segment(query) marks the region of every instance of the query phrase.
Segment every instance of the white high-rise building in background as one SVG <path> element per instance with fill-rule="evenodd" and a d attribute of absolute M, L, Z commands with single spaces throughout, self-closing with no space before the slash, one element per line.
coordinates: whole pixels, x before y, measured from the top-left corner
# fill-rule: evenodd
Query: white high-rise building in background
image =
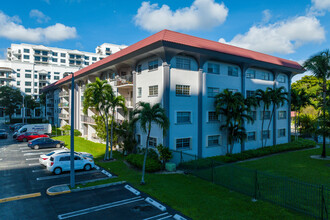
<path fill-rule="evenodd" d="M 96 47 L 96 53 L 86 52 L 75 50 L 43 46 L 44 45 L 36 45 L 21 43 L 23 44 L 11 44 L 11 47 L 7 49 L 6 59 L 0 61 L 0 86 L 8 85 L 19 88 L 23 95 L 30 95 L 37 99 L 38 99 L 41 89 L 46 86 L 55 82 L 73 72 L 75 72 L 104 58 L 126 47 L 125 45 L 118 45 L 105 43 Z M 30 116 L 35 118 L 42 117 L 41 111 L 36 109 Z M 22 110 L 19 108 L 17 113 L 12 118 L 18 118 L 22 117 Z M 4 116 L 3 112 L 0 112 L 0 118 Z"/>

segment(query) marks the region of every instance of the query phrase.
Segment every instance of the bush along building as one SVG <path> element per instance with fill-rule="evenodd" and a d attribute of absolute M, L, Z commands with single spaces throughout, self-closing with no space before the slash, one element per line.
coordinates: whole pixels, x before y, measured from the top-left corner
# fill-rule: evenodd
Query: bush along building
<path fill-rule="evenodd" d="M 292 75 L 304 72 L 303 68 L 296 62 L 204 39 L 167 30 L 163 30 L 97 62 L 74 73 L 75 82 L 74 89 L 75 100 L 71 103 L 71 75 L 64 78 L 48 86 L 43 90 L 49 98 L 47 102 L 57 107 L 46 110 L 55 116 L 53 122 L 59 126 L 70 124 L 70 109 L 73 104 L 75 108 L 74 123 L 75 128 L 81 131 L 84 136 L 91 140 L 97 140 L 96 132 L 93 128 L 94 122 L 92 116 L 98 114 L 93 108 L 89 109 L 86 115 L 82 112 L 83 94 L 87 84 L 95 81 L 96 77 L 108 81 L 118 95 L 125 97 L 128 111 L 132 111 L 138 102 L 161 103 L 167 114 L 170 122 L 169 128 L 165 136 L 160 128 L 153 124 L 150 136 L 149 146 L 154 147 L 159 144 L 163 144 L 173 150 L 183 151 L 190 154 L 206 157 L 227 154 L 226 131 L 219 129 L 226 119 L 215 114 L 215 95 L 226 89 L 242 93 L 244 97 L 253 96 L 257 89 L 265 90 L 269 87 L 273 89 L 281 87 L 289 94 Z M 253 108 L 249 114 L 256 120 L 252 123 L 244 123 L 247 135 L 247 139 L 242 143 L 238 142 L 234 143 L 233 153 L 262 147 L 262 139 L 267 139 L 267 146 L 290 142 L 290 99 L 282 106 L 276 106 L 273 119 L 269 125 L 272 112 L 272 105 L 263 113 L 263 102 L 259 107 Z M 141 147 L 145 146 L 146 136 L 137 125 L 135 137 Z M 117 121 L 128 119 L 121 108 L 117 108 L 114 116 Z M 264 118 L 264 129 L 262 130 L 262 118 Z"/>

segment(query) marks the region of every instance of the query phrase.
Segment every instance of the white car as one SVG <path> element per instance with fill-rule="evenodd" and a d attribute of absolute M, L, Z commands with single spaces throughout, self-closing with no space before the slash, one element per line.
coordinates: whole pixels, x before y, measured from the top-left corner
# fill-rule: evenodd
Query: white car
<path fill-rule="evenodd" d="M 58 175 L 65 171 L 70 171 L 70 153 L 62 153 L 60 154 L 56 154 L 50 157 L 47 164 L 47 170 L 54 173 L 54 174 Z M 76 155 L 75 154 L 74 159 L 75 163 L 74 164 L 75 170 L 81 170 L 83 169 L 87 171 L 92 169 L 95 165 L 93 159 Z"/>
<path fill-rule="evenodd" d="M 40 155 L 39 162 L 42 165 L 47 166 L 47 164 L 51 156 L 53 156 L 57 154 L 67 153 L 71 153 L 69 152 L 71 151 L 62 149 L 60 150 L 56 150 L 51 152 L 47 154 L 44 154 Z M 93 155 L 89 153 L 85 152 L 75 152 L 75 155 L 79 155 L 80 156 L 89 158 L 93 159 Z"/>

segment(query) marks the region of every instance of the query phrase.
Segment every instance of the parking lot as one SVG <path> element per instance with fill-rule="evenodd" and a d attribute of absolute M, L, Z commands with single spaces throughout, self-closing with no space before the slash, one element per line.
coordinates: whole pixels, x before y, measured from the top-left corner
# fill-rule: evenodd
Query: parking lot
<path fill-rule="evenodd" d="M 46 190 L 51 186 L 69 183 L 70 179 L 69 173 L 64 173 L 60 175 L 55 175 L 46 170 L 38 161 L 40 155 L 54 150 L 54 148 L 33 150 L 28 147 L 26 143 L 15 142 L 10 135 L 7 140 L 0 140 L 0 201 L 9 198 L 22 196 L 27 198 L 10 201 L 0 202 L 0 219 L 38 219 L 42 218 L 53 219 L 89 219 L 93 218 L 100 219 L 108 218 L 115 219 L 144 219 L 148 220 L 159 219 L 180 219 L 181 214 L 141 192 L 131 191 L 125 188 L 126 184 L 124 184 L 92 190 L 76 192 L 54 196 L 50 196 L 46 194 Z M 76 171 L 76 182 L 88 181 L 105 179 L 110 177 L 101 172 L 103 168 L 86 171 Z"/>

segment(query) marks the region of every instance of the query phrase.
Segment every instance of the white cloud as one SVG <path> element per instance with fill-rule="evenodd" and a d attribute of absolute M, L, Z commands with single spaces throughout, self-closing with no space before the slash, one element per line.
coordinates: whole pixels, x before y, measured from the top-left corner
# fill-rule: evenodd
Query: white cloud
<path fill-rule="evenodd" d="M 34 10 L 31 10 L 29 14 L 31 18 L 35 18 L 36 19 L 38 23 L 45 23 L 49 21 L 50 19 L 51 18 L 47 16 L 40 11 L 36 9 L 32 9 Z"/>
<path fill-rule="evenodd" d="M 169 6 L 164 4 L 160 8 L 158 4 L 150 4 L 150 2 L 143 2 L 141 6 L 138 10 L 137 14 L 134 19 L 136 25 L 141 27 L 146 30 L 151 31 L 158 31 L 163 29 L 180 30 L 190 30 L 209 29 L 216 26 L 221 25 L 225 21 L 228 14 L 228 10 L 224 4 L 224 3 L 219 4 L 212 0 L 195 0 L 191 6 L 179 9 L 172 11 Z"/>
<path fill-rule="evenodd" d="M 59 23 L 45 28 L 27 28 L 20 24 L 18 17 L 10 17 L 2 12 L 0 10 L 0 37 L 6 38 L 12 40 L 16 40 L 35 43 L 55 41 L 60 41 L 75 38 L 77 37 L 76 27 L 69 27 Z"/>
<path fill-rule="evenodd" d="M 265 10 L 261 13 L 263 14 L 262 23 L 268 23 L 272 16 L 270 12 L 270 10 L 266 9 L 268 10 Z"/>
<path fill-rule="evenodd" d="M 306 16 L 297 17 L 281 21 L 271 24 L 258 25 L 254 25 L 250 28 L 248 32 L 244 34 L 239 34 L 234 37 L 230 42 L 226 42 L 223 38 L 219 39 L 219 42 L 226 43 L 241 47 L 266 53 L 276 53 L 287 54 L 295 52 L 295 49 L 307 43 L 314 42 L 322 42 L 325 38 L 325 32 L 324 28 L 320 24 L 319 20 L 314 17 Z"/>
<path fill-rule="evenodd" d="M 315 9 L 321 11 L 325 10 L 330 11 L 330 0 L 312 0 L 312 9 Z"/>

